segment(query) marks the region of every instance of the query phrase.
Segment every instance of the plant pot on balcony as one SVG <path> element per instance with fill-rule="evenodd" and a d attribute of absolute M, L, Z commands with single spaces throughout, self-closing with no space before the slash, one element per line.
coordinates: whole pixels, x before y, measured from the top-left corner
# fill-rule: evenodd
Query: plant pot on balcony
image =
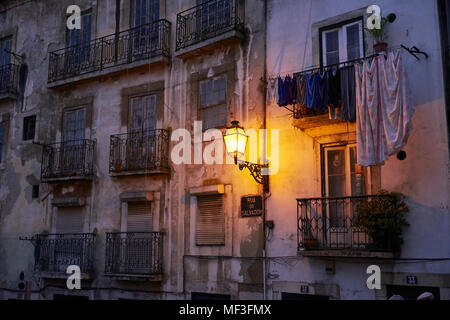
<path fill-rule="evenodd" d="M 373 45 L 373 49 L 375 53 L 386 52 L 387 50 L 387 46 L 389 45 L 385 42 L 378 42 L 374 44 Z"/>
<path fill-rule="evenodd" d="M 318 247 L 318 243 L 317 239 L 313 238 L 305 238 L 307 239 L 303 239 L 303 247 L 306 249 L 314 249 Z"/>

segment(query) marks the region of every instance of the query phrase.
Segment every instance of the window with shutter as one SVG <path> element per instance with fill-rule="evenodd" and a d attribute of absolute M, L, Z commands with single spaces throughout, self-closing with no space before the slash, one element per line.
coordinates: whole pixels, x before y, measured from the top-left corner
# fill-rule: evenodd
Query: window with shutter
<path fill-rule="evenodd" d="M 128 202 L 127 230 L 127 232 L 151 232 L 153 228 L 152 229 L 152 225 L 151 202 L 141 201 L 136 202 Z"/>
<path fill-rule="evenodd" d="M 56 223 L 56 233 L 60 234 L 75 233 L 83 233 L 83 215 L 81 209 L 78 207 L 73 208 L 69 207 L 70 208 L 58 208 Z"/>
<path fill-rule="evenodd" d="M 197 197 L 197 211 L 196 234 L 196 245 L 225 245 L 225 221 L 223 203 L 223 195 L 206 195 Z"/>

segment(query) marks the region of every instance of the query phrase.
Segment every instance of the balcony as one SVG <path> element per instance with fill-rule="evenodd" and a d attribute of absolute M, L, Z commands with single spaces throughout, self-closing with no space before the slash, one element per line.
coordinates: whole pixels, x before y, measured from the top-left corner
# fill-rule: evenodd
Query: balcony
<path fill-rule="evenodd" d="M 163 256 L 163 234 L 160 232 L 137 232 L 129 233 L 106 233 L 106 250 L 105 273 L 106 275 L 126 280 L 139 280 L 137 279 L 160 281 L 163 271 L 162 266 Z"/>
<path fill-rule="evenodd" d="M 130 69 L 151 63 L 167 62 L 170 55 L 170 22 L 166 20 L 159 20 L 152 23 L 144 25 L 114 34 L 110 35 L 77 45 L 50 52 L 50 56 L 48 80 L 49 86 L 53 87 L 90 78 L 98 77 L 120 71 L 124 69 Z"/>
<path fill-rule="evenodd" d="M 389 239 L 385 239 L 384 243 L 379 244 L 375 244 L 366 233 L 356 225 L 357 209 L 360 204 L 381 196 L 351 196 L 353 197 L 321 198 L 297 199 L 297 228 L 298 250 L 301 255 L 310 256 L 337 256 L 350 257 L 383 258 L 393 258 L 393 253 L 392 246 Z"/>
<path fill-rule="evenodd" d="M 15 64 L 7 64 L 0 67 L 0 100 L 7 99 L 14 99 L 17 97 L 18 91 L 19 66 Z"/>
<path fill-rule="evenodd" d="M 82 277 L 86 279 L 92 276 L 94 261 L 95 234 L 84 233 L 82 234 L 40 234 L 35 236 L 35 271 L 44 277 L 51 278 L 67 278 L 66 268 L 71 265 L 75 265 L 80 266 Z"/>
<path fill-rule="evenodd" d="M 244 2 L 241 0 L 211 0 L 177 14 L 176 39 L 176 45 L 177 55 L 182 57 L 191 55 L 203 50 L 208 50 L 211 46 L 220 43 L 244 39 Z"/>
<path fill-rule="evenodd" d="M 75 140 L 45 145 L 43 147 L 43 151 L 41 171 L 41 182 L 53 182 L 69 180 L 81 180 L 92 179 L 94 172 L 94 161 L 95 141 L 85 139 L 83 140 Z"/>
<path fill-rule="evenodd" d="M 149 130 L 116 135 L 111 136 L 110 141 L 110 174 L 114 176 L 149 174 L 164 174 L 169 172 L 168 158 L 169 146 L 169 131 L 161 128 L 156 130 Z"/>

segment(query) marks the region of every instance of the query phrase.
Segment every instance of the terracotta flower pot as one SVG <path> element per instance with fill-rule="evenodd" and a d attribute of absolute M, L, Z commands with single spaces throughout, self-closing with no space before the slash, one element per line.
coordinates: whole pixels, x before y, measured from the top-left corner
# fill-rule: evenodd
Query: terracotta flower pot
<path fill-rule="evenodd" d="M 386 52 L 388 44 L 385 42 L 378 42 L 373 45 L 374 52 L 375 51 L 377 53 L 382 52 Z"/>
<path fill-rule="evenodd" d="M 307 249 L 309 249 L 316 248 L 318 243 L 317 241 L 318 240 L 313 238 L 309 238 L 307 239 L 303 239 L 303 247 Z"/>

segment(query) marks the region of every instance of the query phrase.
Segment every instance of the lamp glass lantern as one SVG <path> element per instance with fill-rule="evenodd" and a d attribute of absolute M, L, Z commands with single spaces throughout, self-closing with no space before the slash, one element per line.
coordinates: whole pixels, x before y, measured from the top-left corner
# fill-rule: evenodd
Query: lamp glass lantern
<path fill-rule="evenodd" d="M 231 121 L 231 127 L 227 128 L 224 138 L 226 149 L 228 154 L 234 158 L 235 164 L 237 164 L 239 159 L 242 161 L 245 157 L 245 153 L 248 137 L 245 133 L 244 129 L 239 126 L 239 121 Z"/>

